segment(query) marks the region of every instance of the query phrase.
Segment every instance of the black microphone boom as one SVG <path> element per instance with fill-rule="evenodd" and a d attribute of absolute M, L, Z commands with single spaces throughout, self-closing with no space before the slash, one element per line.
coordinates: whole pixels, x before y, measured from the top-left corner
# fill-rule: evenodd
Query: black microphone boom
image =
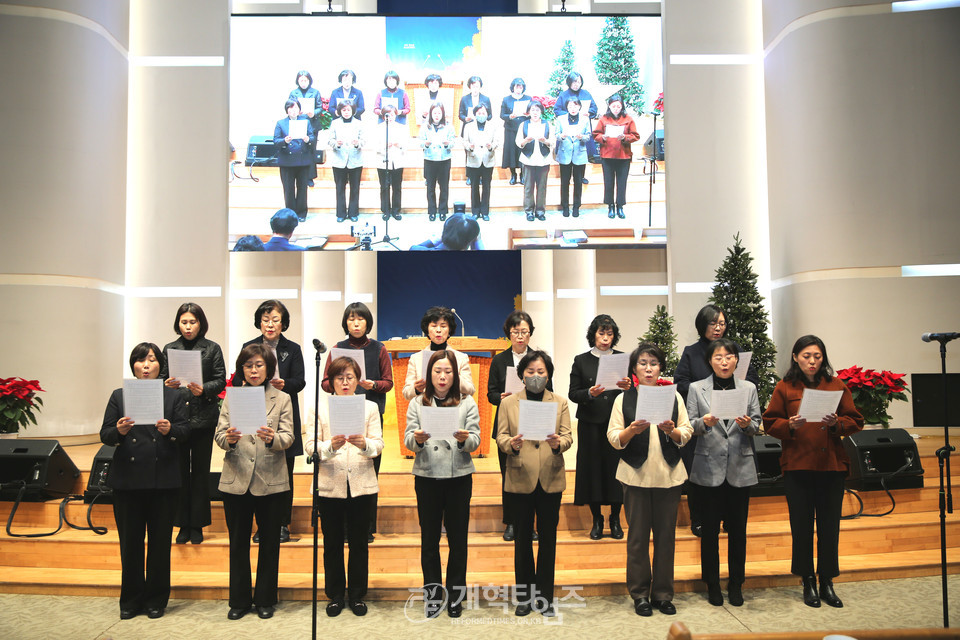
<path fill-rule="evenodd" d="M 326 345 L 318 339 L 314 338 L 313 341 L 313 345 L 318 352 L 319 353 L 326 353 L 327 349 Z"/>
<path fill-rule="evenodd" d="M 943 342 L 948 342 L 958 338 L 960 338 L 960 333 L 954 332 L 943 332 L 939 333 L 924 333 L 920 338 L 925 342 L 930 342 L 934 341 Z"/>

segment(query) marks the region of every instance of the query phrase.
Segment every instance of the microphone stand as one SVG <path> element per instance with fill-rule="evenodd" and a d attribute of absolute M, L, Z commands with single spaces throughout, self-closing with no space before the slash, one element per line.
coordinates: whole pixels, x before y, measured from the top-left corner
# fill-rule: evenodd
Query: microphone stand
<path fill-rule="evenodd" d="M 385 157 L 386 185 L 388 203 L 392 202 L 392 173 L 390 168 L 389 149 L 389 136 L 390 120 L 384 119 L 385 127 Z M 375 242 L 370 245 L 383 244 L 388 245 L 398 251 L 402 250 L 392 240 L 399 240 L 399 236 L 391 238 L 389 234 L 389 222 L 392 217 L 390 209 L 388 205 L 388 212 L 381 215 L 385 223 L 384 228 L 384 235 L 382 239 Z"/>
<path fill-rule="evenodd" d="M 648 226 L 652 227 L 652 194 L 653 186 L 656 181 L 656 174 L 658 167 L 657 161 L 658 157 L 657 138 L 656 134 L 657 126 L 657 112 L 652 112 L 653 118 L 652 151 L 649 157 L 650 164 L 648 203 Z"/>
<path fill-rule="evenodd" d="M 956 448 L 950 444 L 948 412 L 948 382 L 946 366 L 946 342 L 951 338 L 939 338 L 940 346 L 941 371 L 943 386 L 944 446 L 936 451 L 939 467 L 939 506 L 940 528 L 943 624 L 944 628 L 949 628 L 949 621 L 947 565 L 946 513 L 953 513 L 950 462 L 951 453 Z"/>
<path fill-rule="evenodd" d="M 318 453 L 319 440 L 318 415 L 319 403 L 321 355 L 326 349 L 322 342 L 314 339 L 314 345 L 316 349 L 315 364 L 315 396 L 314 419 L 314 452 L 311 457 L 313 465 L 312 492 L 311 523 L 313 530 L 312 614 L 312 639 L 317 640 L 317 613 L 318 579 L 319 514 L 318 491 L 318 477 L 320 457 Z"/>

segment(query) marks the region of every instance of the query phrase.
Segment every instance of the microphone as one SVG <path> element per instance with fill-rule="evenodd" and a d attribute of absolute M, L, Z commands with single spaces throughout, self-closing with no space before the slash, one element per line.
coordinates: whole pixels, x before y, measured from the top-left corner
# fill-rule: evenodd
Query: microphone
<path fill-rule="evenodd" d="M 457 313 L 455 308 L 451 308 L 451 311 L 460 322 L 462 333 L 461 332 L 462 337 L 465 336 L 465 326 L 463 320 Z"/>
<path fill-rule="evenodd" d="M 960 333 L 954 332 L 944 332 L 940 333 L 924 333 L 920 338 L 925 342 L 937 341 L 943 343 L 944 343 L 960 338 Z"/>
<path fill-rule="evenodd" d="M 325 344 L 318 339 L 314 338 L 312 342 L 317 352 L 321 354 L 326 352 L 327 348 Z"/>

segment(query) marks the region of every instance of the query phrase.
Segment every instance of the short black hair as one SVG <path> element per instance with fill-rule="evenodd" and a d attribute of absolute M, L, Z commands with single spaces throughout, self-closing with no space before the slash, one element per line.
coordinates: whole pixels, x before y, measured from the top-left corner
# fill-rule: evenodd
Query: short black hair
<path fill-rule="evenodd" d="M 475 75 L 467 79 L 466 85 L 468 88 L 473 84 L 478 82 L 481 87 L 483 86 L 483 82 L 480 76 Z"/>
<path fill-rule="evenodd" d="M 245 364 L 254 357 L 259 356 L 263 358 L 267 369 L 264 384 L 273 378 L 276 371 L 277 361 L 273 353 L 272 349 L 261 343 L 252 343 L 243 348 L 238 355 L 235 365 L 235 370 L 243 376 L 242 371 Z"/>
<path fill-rule="evenodd" d="M 277 211 L 270 219 L 270 224 L 272 232 L 278 235 L 288 236 L 291 235 L 299 224 L 299 219 L 294 211 L 288 208 L 284 208 Z"/>
<path fill-rule="evenodd" d="M 255 235 L 247 235 L 238 239 L 234 246 L 233 250 L 234 252 L 255 251 L 264 251 L 264 245 L 261 239 Z"/>
<path fill-rule="evenodd" d="M 581 74 L 577 72 L 570 72 L 565 79 L 566 86 L 571 89 L 572 84 L 575 80 L 579 78 L 581 83 L 581 89 L 583 84 L 583 78 Z"/>
<path fill-rule="evenodd" d="M 729 322 L 723 309 L 719 306 L 715 304 L 708 304 L 701 308 L 696 317 L 695 322 L 696 329 L 700 337 L 704 339 L 709 324 L 716 321 L 722 315 L 726 321 L 729 329 Z M 727 335 L 725 330 L 724 335 Z"/>
<path fill-rule="evenodd" d="M 254 327 L 259 330 L 261 329 L 261 321 L 263 316 L 271 311 L 276 310 L 281 314 L 281 321 L 282 331 L 286 331 L 289 327 L 290 319 L 289 311 L 286 307 L 280 300 L 273 299 L 262 302 L 258 307 L 254 314 Z"/>
<path fill-rule="evenodd" d="M 284 112 L 287 113 L 289 109 L 293 106 L 297 106 L 298 110 L 300 110 L 300 106 L 299 101 L 289 99 L 285 101 Z"/>
<path fill-rule="evenodd" d="M 435 108 L 440 108 L 442 116 L 440 122 L 442 125 L 446 120 L 445 107 L 442 101 L 437 100 L 437 101 L 432 102 L 429 106 L 427 114 L 427 126 L 433 122 L 432 115 Z"/>
<path fill-rule="evenodd" d="M 308 89 L 312 86 L 313 82 L 312 75 L 306 70 L 301 70 L 297 72 L 297 73 L 295 82 L 299 88 L 299 79 L 302 77 L 307 77 L 309 81 Z"/>
<path fill-rule="evenodd" d="M 739 350 L 738 346 L 733 340 L 726 338 L 720 338 L 710 342 L 706 347 L 704 355 L 707 365 L 710 366 L 713 355 L 721 348 L 725 349 L 729 353 L 736 356 L 739 362 Z"/>
<path fill-rule="evenodd" d="M 389 78 L 393 78 L 397 81 L 397 85 L 399 88 L 400 81 L 400 77 L 398 73 L 394 70 L 390 70 L 385 73 L 383 80 L 384 85 L 387 86 L 387 81 Z"/>
<path fill-rule="evenodd" d="M 129 363 L 131 370 L 135 376 L 134 367 L 135 363 L 143 361 L 147 358 L 152 350 L 161 370 L 165 367 L 165 359 L 159 347 L 155 344 L 148 342 L 143 342 L 136 345 L 132 350 L 129 359 Z"/>
<path fill-rule="evenodd" d="M 476 115 L 478 111 L 482 109 L 488 112 L 488 116 L 490 115 L 490 111 L 485 104 L 481 103 L 481 104 L 476 105 L 472 110 L 473 115 Z"/>
<path fill-rule="evenodd" d="M 510 336 L 510 331 L 521 322 L 525 322 L 529 325 L 530 334 L 532 337 L 535 328 L 531 316 L 526 312 L 522 310 L 515 310 L 509 314 L 504 322 L 503 329 L 504 335 L 508 337 Z"/>
<path fill-rule="evenodd" d="M 338 82 L 342 82 L 343 77 L 349 74 L 352 80 L 352 84 L 356 84 L 356 73 L 349 69 L 343 69 L 338 76 Z"/>
<path fill-rule="evenodd" d="M 625 106 L 623 98 L 619 94 L 615 94 L 609 98 L 607 102 L 607 110 L 605 115 L 609 117 L 614 118 L 610 106 L 614 102 L 619 102 L 621 105 L 621 116 L 625 115 Z"/>
<path fill-rule="evenodd" d="M 661 372 L 666 363 L 666 356 L 664 352 L 659 346 L 652 342 L 644 341 L 639 343 L 638 347 L 631 353 L 629 361 L 629 373 L 634 374 L 638 360 L 641 355 L 651 355 L 657 359 L 661 368 Z"/>
<path fill-rule="evenodd" d="M 450 309 L 442 306 L 435 306 L 427 309 L 422 317 L 420 325 L 422 332 L 425 336 L 428 336 L 429 324 L 443 320 L 449 325 L 449 336 L 454 335 L 457 328 L 457 322 L 456 317 Z"/>
<path fill-rule="evenodd" d="M 528 350 L 527 354 L 521 359 L 516 368 L 518 376 L 523 380 L 523 373 L 530 363 L 539 360 L 543 361 L 548 374 L 548 380 L 552 380 L 554 370 L 554 366 L 551 358 L 544 350 Z"/>
<path fill-rule="evenodd" d="M 595 347 L 596 340 L 595 335 L 600 329 L 611 329 L 614 333 L 614 338 L 611 345 L 611 349 L 617 345 L 621 337 L 621 333 L 617 324 L 612 317 L 606 314 L 599 314 L 591 322 L 588 328 L 586 336 L 588 343 L 590 347 Z"/>
<path fill-rule="evenodd" d="M 332 382 L 337 377 L 344 373 L 347 369 L 351 369 L 358 381 L 361 377 L 362 373 L 359 365 L 355 359 L 346 356 L 342 356 L 332 360 L 329 365 L 327 372 L 327 380 Z"/>
<path fill-rule="evenodd" d="M 450 250 L 460 251 L 466 249 L 480 235 L 480 227 L 476 218 L 458 213 L 451 216 L 446 220 L 442 229 L 441 238 L 442 243 Z"/>
<path fill-rule="evenodd" d="M 352 111 L 351 118 L 356 115 L 357 109 L 355 104 L 353 100 L 345 99 L 338 102 L 335 110 L 337 115 L 342 118 L 342 111 L 344 107 L 350 107 Z"/>
<path fill-rule="evenodd" d="M 519 84 L 522 88 L 521 92 L 526 91 L 526 84 L 522 77 L 516 77 L 510 82 L 509 91 L 511 94 L 515 86 Z"/>
<path fill-rule="evenodd" d="M 436 73 L 431 73 L 425 77 L 424 84 L 427 85 L 432 81 L 437 81 L 442 88 L 443 82 L 442 77 Z"/>
<path fill-rule="evenodd" d="M 180 334 L 179 324 L 181 316 L 186 313 L 192 313 L 198 321 L 201 329 L 198 333 L 198 338 L 203 338 L 206 334 L 209 326 L 205 314 L 200 306 L 193 302 L 185 302 L 179 307 L 175 317 L 174 326 L 175 333 Z"/>
<path fill-rule="evenodd" d="M 350 316 L 355 315 L 363 318 L 366 322 L 366 330 L 365 335 L 370 333 L 374 324 L 374 320 L 371 312 L 367 306 L 361 302 L 354 302 L 347 305 L 343 313 L 341 326 L 345 334 L 349 333 L 347 323 Z"/>
<path fill-rule="evenodd" d="M 541 117 L 545 111 L 545 107 L 540 101 L 536 99 L 532 99 L 527 106 L 526 113 L 530 115 L 531 109 L 536 108 L 540 110 Z"/>
<path fill-rule="evenodd" d="M 389 113 L 397 114 L 398 110 L 395 106 L 391 104 L 381 106 L 381 115 L 385 115 Z"/>
<path fill-rule="evenodd" d="M 577 97 L 573 96 L 571 96 L 566 99 L 565 104 L 561 105 L 565 108 L 568 108 L 571 103 L 575 103 L 579 106 L 581 105 L 581 101 Z"/>
<path fill-rule="evenodd" d="M 829 362 L 825 345 L 823 341 L 815 335 L 809 334 L 797 339 L 792 349 L 791 355 L 796 356 L 807 347 L 814 345 L 820 349 L 823 360 L 820 368 L 814 376 L 814 386 L 817 386 L 823 380 L 832 381 L 834 372 Z M 806 378 L 797 362 L 791 358 L 791 363 L 789 368 L 783 379 L 788 382 L 799 382 L 806 385 Z"/>

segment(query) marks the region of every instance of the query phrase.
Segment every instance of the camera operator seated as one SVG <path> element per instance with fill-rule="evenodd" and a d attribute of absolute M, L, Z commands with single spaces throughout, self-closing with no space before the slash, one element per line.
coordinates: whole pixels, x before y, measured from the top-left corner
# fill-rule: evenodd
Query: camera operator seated
<path fill-rule="evenodd" d="M 290 239 L 299 223 L 299 219 L 294 211 L 288 208 L 284 208 L 277 211 L 270 220 L 270 224 L 273 235 L 269 241 L 263 245 L 263 251 L 305 251 L 304 247 L 291 243 Z"/>

